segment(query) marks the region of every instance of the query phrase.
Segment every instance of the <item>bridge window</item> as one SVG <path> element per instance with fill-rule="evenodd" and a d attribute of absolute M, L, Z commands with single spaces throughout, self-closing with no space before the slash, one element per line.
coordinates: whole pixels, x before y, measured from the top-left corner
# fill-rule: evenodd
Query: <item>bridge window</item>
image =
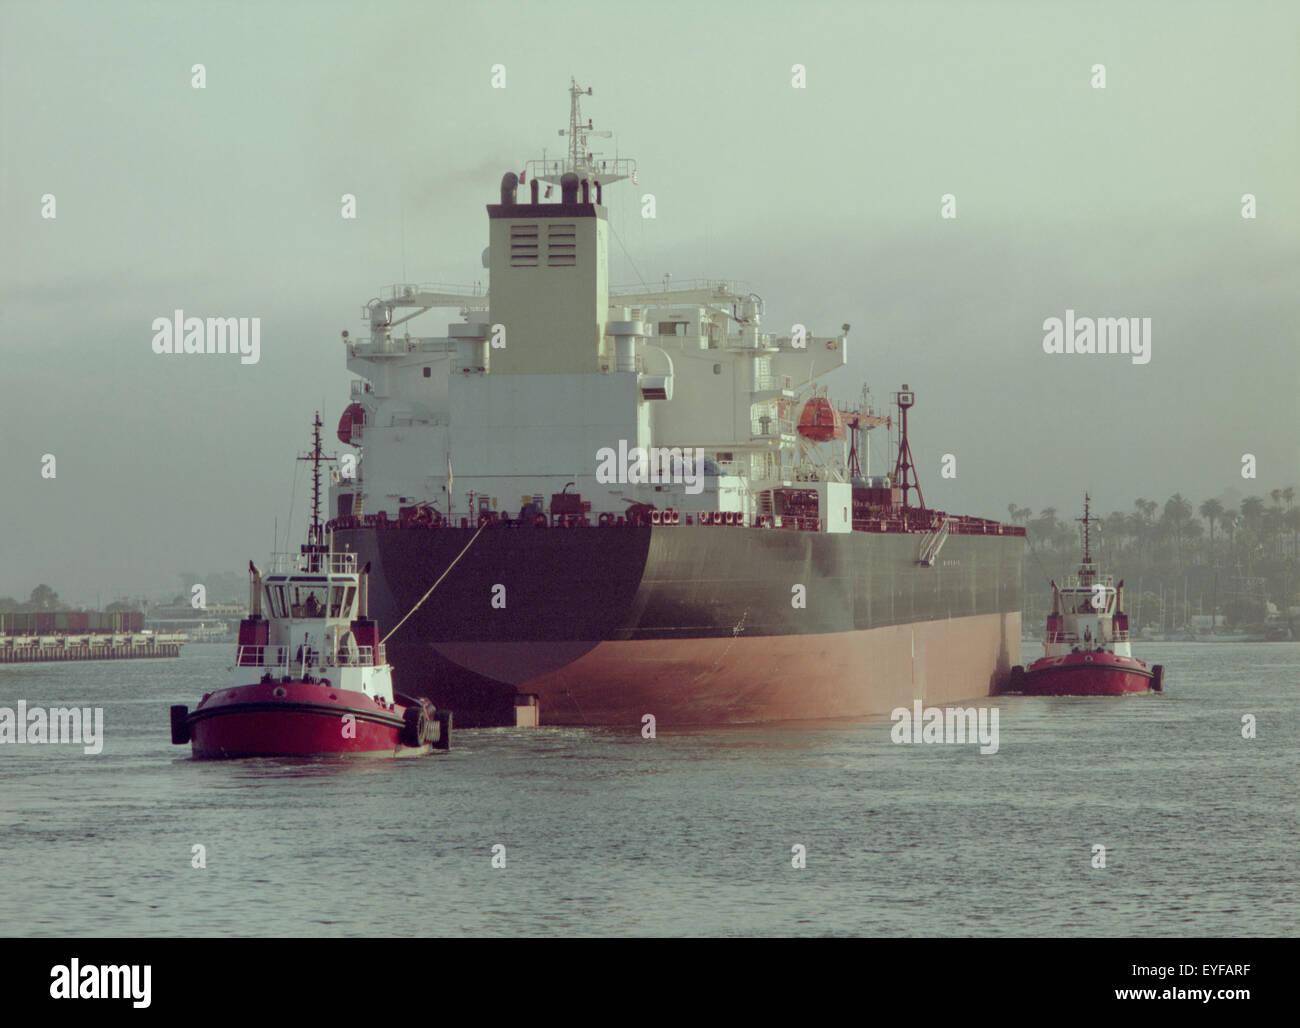
<path fill-rule="evenodd" d="M 355 592 L 355 587 L 333 586 L 331 590 L 330 618 L 349 617 Z"/>
<path fill-rule="evenodd" d="M 312 587 L 296 585 L 289 585 L 290 599 L 290 617 L 302 619 L 323 618 L 326 612 L 327 591 L 325 587 Z"/>

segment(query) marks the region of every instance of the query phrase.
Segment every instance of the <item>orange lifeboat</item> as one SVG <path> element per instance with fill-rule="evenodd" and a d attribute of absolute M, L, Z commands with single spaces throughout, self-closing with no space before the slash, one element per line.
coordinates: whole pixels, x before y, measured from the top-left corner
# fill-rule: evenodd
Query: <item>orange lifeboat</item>
<path fill-rule="evenodd" d="M 361 403 L 352 403 L 344 411 L 338 424 L 337 434 L 340 441 L 349 445 L 356 445 L 352 439 L 352 432 L 353 426 L 364 426 L 366 421 L 365 408 Z"/>
<path fill-rule="evenodd" d="M 821 442 L 844 438 L 845 430 L 840 414 L 825 397 L 814 397 L 803 406 L 797 427 L 800 435 L 812 441 Z"/>

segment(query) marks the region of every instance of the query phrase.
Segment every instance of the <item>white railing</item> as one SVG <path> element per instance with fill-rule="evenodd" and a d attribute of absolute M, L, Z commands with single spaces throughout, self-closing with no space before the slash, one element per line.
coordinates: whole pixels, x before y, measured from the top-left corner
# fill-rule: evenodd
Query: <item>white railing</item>
<path fill-rule="evenodd" d="M 671 280 L 667 290 L 657 290 L 642 283 L 634 285 L 616 286 L 610 290 L 611 300 L 619 294 L 638 295 L 660 292 L 666 295 L 681 292 L 708 291 L 718 298 L 741 298 L 749 295 L 751 291 L 747 282 L 736 280 L 702 279 Z"/>
<path fill-rule="evenodd" d="M 288 652 L 285 646 L 239 645 L 237 652 L 237 665 L 243 667 L 286 668 Z"/>
<path fill-rule="evenodd" d="M 357 570 L 357 554 L 349 552 L 338 552 L 326 554 L 279 553 L 272 555 L 270 563 L 270 573 L 282 573 L 307 572 L 337 574 L 355 574 Z"/>
<path fill-rule="evenodd" d="M 794 435 L 796 427 L 792 419 L 768 416 L 760 418 L 753 418 L 751 422 L 751 436 L 757 438 L 777 438 L 783 435 Z M 766 422 L 766 431 L 764 431 L 764 422 Z"/>
<path fill-rule="evenodd" d="M 472 285 L 439 283 L 398 283 L 387 287 L 383 290 L 385 299 L 401 301 L 422 294 L 433 294 L 487 300 L 487 293 L 478 282 Z"/>
<path fill-rule="evenodd" d="M 1081 643 L 1088 645 L 1105 645 L 1111 643 L 1130 642 L 1130 634 L 1128 630 L 1115 631 L 1105 636 L 1094 636 L 1090 639 L 1084 640 L 1076 633 L 1059 632 L 1055 633 L 1048 633 L 1046 641 L 1050 644 L 1060 644 L 1069 645 Z"/>
<path fill-rule="evenodd" d="M 792 390 L 792 381 L 790 376 L 777 374 L 768 371 L 759 373 L 756 377 L 756 391 L 780 390 Z"/>
<path fill-rule="evenodd" d="M 354 653 L 345 648 L 340 648 L 335 654 L 327 654 L 325 666 L 332 667 L 366 667 L 386 664 L 385 645 L 381 644 L 377 648 L 377 656 L 374 648 L 367 646 L 358 646 Z"/>
<path fill-rule="evenodd" d="M 352 650 L 341 648 L 337 652 L 323 654 L 315 649 L 295 652 L 291 661 L 288 647 L 267 645 L 242 645 L 237 648 L 237 666 L 282 669 L 287 673 L 291 668 L 336 667 L 370 667 L 386 664 L 386 647 L 381 643 L 377 648 L 368 646 L 359 646 Z"/>

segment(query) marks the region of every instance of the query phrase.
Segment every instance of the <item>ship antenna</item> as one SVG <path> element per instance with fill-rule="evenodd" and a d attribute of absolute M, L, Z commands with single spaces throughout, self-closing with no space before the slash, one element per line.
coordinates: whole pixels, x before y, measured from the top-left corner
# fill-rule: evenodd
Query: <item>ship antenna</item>
<path fill-rule="evenodd" d="M 616 155 L 613 160 L 600 159 L 590 148 L 592 138 L 612 138 L 613 132 L 607 129 L 596 129 L 591 118 L 583 118 L 581 110 L 581 97 L 594 95 L 591 87 L 583 87 L 571 76 L 570 91 L 570 116 L 567 129 L 559 129 L 559 135 L 567 138 L 567 151 L 563 166 L 557 161 L 554 168 L 545 160 L 527 162 L 533 178 L 555 185 L 562 184 L 563 173 L 571 172 L 589 180 L 597 187 L 597 197 L 600 197 L 599 187 L 630 177 L 636 183 L 636 161 Z"/>
<path fill-rule="evenodd" d="M 590 86 L 585 90 L 576 83 L 576 79 L 571 77 L 571 108 L 568 134 L 569 138 L 569 170 L 578 172 L 580 160 L 585 165 L 586 127 L 581 125 L 580 97 L 586 92 L 589 96 L 591 92 Z"/>

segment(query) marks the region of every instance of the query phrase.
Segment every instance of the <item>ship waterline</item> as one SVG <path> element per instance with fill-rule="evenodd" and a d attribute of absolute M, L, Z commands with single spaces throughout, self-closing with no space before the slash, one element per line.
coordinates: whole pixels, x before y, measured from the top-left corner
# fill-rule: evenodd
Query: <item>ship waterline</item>
<path fill-rule="evenodd" d="M 559 725 L 641 725 L 646 714 L 654 715 L 656 725 L 735 724 L 772 721 L 854 718 L 883 715 L 918 698 L 930 706 L 994 695 L 1018 654 L 1021 615 L 1017 612 L 807 636 L 767 636 L 693 639 L 666 646 L 659 641 L 627 640 L 601 642 L 568 666 L 530 681 L 527 688 L 538 696 L 545 723 Z M 452 660 L 467 648 L 451 645 L 438 648 Z"/>

